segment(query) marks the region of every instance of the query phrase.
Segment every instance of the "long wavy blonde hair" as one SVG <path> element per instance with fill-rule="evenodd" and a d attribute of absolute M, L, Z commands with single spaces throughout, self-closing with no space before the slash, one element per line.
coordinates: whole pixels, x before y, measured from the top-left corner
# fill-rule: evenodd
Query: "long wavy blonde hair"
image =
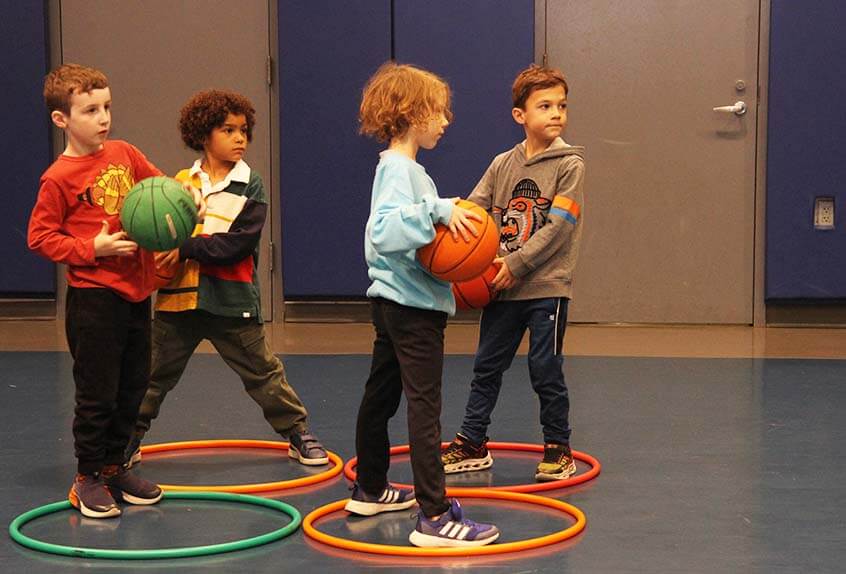
<path fill-rule="evenodd" d="M 415 125 L 422 126 L 439 113 L 443 112 L 447 119 L 451 121 L 452 113 L 450 108 L 451 94 L 448 84 L 440 77 L 430 72 L 414 66 L 390 61 L 382 65 L 368 81 L 363 90 L 359 113 L 360 133 L 373 137 L 380 141 L 385 141 L 404 136 L 410 127 Z"/>

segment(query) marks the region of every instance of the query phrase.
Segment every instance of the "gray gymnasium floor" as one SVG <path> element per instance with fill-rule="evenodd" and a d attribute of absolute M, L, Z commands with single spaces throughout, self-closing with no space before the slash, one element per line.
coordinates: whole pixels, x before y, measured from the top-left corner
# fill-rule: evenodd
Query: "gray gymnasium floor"
<path fill-rule="evenodd" d="M 600 459 L 603 473 L 593 482 L 548 494 L 579 507 L 587 514 L 587 529 L 576 538 L 549 548 L 497 558 L 411 559 L 369 556 L 331 549 L 306 539 L 301 530 L 286 539 L 258 548 L 214 557 L 142 562 L 62 558 L 27 550 L 6 538 L 0 549 L 2 572 L 291 572 L 463 572 L 471 568 L 499 572 L 843 572 L 846 561 L 846 365 L 845 360 L 575 356 L 567 358 L 566 369 L 572 402 L 573 446 Z M 64 498 L 75 468 L 70 427 L 73 403 L 70 357 L 65 352 L 0 352 L 2 411 L 0 418 L 2 523 L 31 508 Z M 24 529 L 28 535 L 62 545 L 140 548 L 211 544 L 266 532 L 280 526 L 279 516 L 263 509 L 212 502 L 166 502 L 154 507 L 134 507 L 117 520 L 93 521 L 68 511 L 39 519 Z M 146 442 L 222 438 L 276 439 L 234 376 L 217 355 L 199 354 L 193 357 L 183 381 L 168 399 Z M 313 429 L 344 461 L 354 455 L 354 419 L 370 361 L 367 355 L 291 355 L 284 358 L 289 378 L 310 410 Z M 144 476 L 163 483 L 232 483 L 283 480 L 311 472 L 283 457 L 262 452 L 204 452 L 150 456 L 139 469 Z M 490 434 L 493 441 L 540 442 L 536 400 L 529 386 L 524 355 L 509 370 Z M 569 526 L 569 521 L 550 511 L 520 504 L 466 499 L 464 505 L 471 518 L 499 524 L 503 542 L 538 536 Z M 364 519 L 333 515 L 320 526 L 329 533 L 365 541 L 403 544 L 414 523 L 411 511 Z M 445 360 L 443 438 L 451 437 L 461 420 L 472 364 L 470 355 L 452 355 Z M 490 471 L 448 479 L 452 485 L 500 485 L 531 481 L 535 456 L 494 452 L 496 462 Z M 338 477 L 322 485 L 271 494 L 306 513 L 321 505 L 348 496 L 347 480 Z M 390 478 L 409 483 L 412 474 L 406 457 L 396 457 Z M 404 404 L 391 429 L 394 444 L 406 444 Z"/>

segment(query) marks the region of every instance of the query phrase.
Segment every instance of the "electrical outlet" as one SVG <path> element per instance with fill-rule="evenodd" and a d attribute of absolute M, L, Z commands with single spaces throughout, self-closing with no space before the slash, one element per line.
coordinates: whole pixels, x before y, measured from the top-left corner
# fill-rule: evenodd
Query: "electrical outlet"
<path fill-rule="evenodd" d="M 814 216 L 814 228 L 820 230 L 829 230 L 834 229 L 835 217 L 835 203 L 833 197 L 818 197 L 815 199 Z"/>

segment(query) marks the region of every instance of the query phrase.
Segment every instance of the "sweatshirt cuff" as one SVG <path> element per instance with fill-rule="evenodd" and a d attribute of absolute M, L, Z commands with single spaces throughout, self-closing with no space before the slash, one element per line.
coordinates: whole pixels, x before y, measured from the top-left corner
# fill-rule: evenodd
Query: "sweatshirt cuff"
<path fill-rule="evenodd" d="M 192 258 L 192 253 L 191 247 L 194 242 L 194 238 L 192 237 L 187 239 L 180 245 L 179 250 L 179 257 L 180 261 Z"/>
<path fill-rule="evenodd" d="M 433 211 L 433 219 L 435 223 L 440 223 L 447 225 L 451 219 L 453 210 L 455 205 L 453 201 L 449 199 L 437 198 L 435 201 Z"/>
<path fill-rule="evenodd" d="M 509 255 L 504 258 L 504 262 L 508 267 L 508 268 L 515 277 L 520 278 L 528 274 L 532 270 L 522 261 L 519 251 Z"/>

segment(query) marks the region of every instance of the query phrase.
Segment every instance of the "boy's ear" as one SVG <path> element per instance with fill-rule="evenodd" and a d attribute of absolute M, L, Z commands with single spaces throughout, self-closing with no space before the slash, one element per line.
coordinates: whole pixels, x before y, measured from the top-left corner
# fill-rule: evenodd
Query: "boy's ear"
<path fill-rule="evenodd" d="M 512 108 L 512 116 L 515 121 L 516 122 L 521 125 L 524 125 L 526 121 L 525 116 L 525 110 L 518 107 Z"/>
<path fill-rule="evenodd" d="M 55 126 L 61 129 L 66 129 L 68 124 L 67 120 L 67 116 L 63 112 L 58 110 L 55 110 L 50 113 L 51 120 Z"/>

